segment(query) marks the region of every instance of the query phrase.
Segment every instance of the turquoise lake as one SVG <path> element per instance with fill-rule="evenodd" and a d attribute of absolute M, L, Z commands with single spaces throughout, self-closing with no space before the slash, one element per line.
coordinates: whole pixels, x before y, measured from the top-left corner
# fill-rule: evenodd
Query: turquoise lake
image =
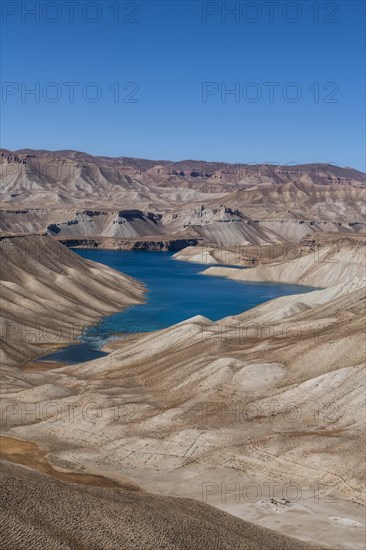
<path fill-rule="evenodd" d="M 202 315 L 214 321 L 227 316 L 238 314 L 271 299 L 281 296 L 308 292 L 315 289 L 310 287 L 275 283 L 251 282 L 239 282 L 220 277 L 203 276 L 200 272 L 205 269 L 205 265 L 175 260 L 170 252 L 132 251 L 90 249 L 73 249 L 81 257 L 102 263 L 131 276 L 144 283 L 147 289 L 145 297 L 146 303 L 129 307 L 121 312 L 105 317 L 97 324 L 86 329 L 79 338 L 79 342 L 68 346 L 52 354 L 42 357 L 41 361 L 55 361 L 68 364 L 83 362 L 105 355 L 99 348 L 109 339 L 115 337 L 123 338 L 123 333 L 147 332 L 164 328 L 197 315 Z"/>

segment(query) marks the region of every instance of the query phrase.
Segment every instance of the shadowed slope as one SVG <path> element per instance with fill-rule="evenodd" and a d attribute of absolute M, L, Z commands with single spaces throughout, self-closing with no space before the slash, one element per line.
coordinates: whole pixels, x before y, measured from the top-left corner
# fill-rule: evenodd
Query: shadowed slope
<path fill-rule="evenodd" d="M 96 322 L 100 317 L 117 311 L 128 305 L 142 301 L 143 291 L 142 285 L 131 278 L 104 265 L 88 261 L 75 254 L 60 243 L 45 236 L 27 236 L 0 239 L 0 252 L 1 264 L 0 277 L 1 307 L 1 340 L 0 345 L 2 365 L 13 364 L 17 361 L 22 361 L 39 352 L 39 344 L 50 346 L 72 341 L 86 325 Z"/>
<path fill-rule="evenodd" d="M 1 510 L 0 545 L 3 550 L 26 548 L 30 550 L 44 549 L 53 550 L 222 550 L 320 550 L 317 546 L 309 545 L 233 517 L 204 504 L 187 499 L 179 499 L 142 494 L 121 489 L 103 489 L 64 483 L 20 466 L 0 462 L 1 479 L 0 486 L 3 497 Z"/>

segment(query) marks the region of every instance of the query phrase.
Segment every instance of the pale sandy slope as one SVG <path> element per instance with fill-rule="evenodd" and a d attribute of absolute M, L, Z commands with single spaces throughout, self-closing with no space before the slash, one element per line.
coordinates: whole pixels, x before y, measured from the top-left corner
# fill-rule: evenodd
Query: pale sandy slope
<path fill-rule="evenodd" d="M 1 361 L 3 366 L 23 361 L 36 353 L 40 353 L 39 343 L 45 346 L 70 342 L 79 334 L 85 326 L 97 321 L 100 317 L 120 310 L 127 305 L 143 301 L 143 287 L 132 279 L 101 264 L 90 262 L 78 256 L 61 244 L 45 236 L 28 236 L 0 239 L 1 266 L 0 271 L 1 322 Z"/>
<path fill-rule="evenodd" d="M 0 543 L 2 550 L 26 549 L 35 550 L 140 550 L 320 550 L 319 546 L 308 545 L 280 534 L 240 520 L 206 505 L 192 500 L 162 497 L 120 489 L 104 489 L 64 483 L 23 467 L 0 461 L 2 504 L 0 515 Z"/>
<path fill-rule="evenodd" d="M 351 236 L 330 239 L 324 242 L 320 241 L 314 249 L 299 253 L 295 249 L 291 254 L 292 260 L 282 261 L 274 261 L 268 265 L 264 265 L 247 269 L 241 269 L 221 267 L 212 267 L 204 271 L 205 275 L 223 276 L 237 280 L 248 281 L 272 281 L 322 287 L 328 287 L 341 282 L 348 282 L 356 278 L 366 280 L 366 272 L 365 251 L 366 235 L 360 235 L 355 237 Z M 199 261 L 199 255 L 193 257 L 195 261 Z M 186 255 L 192 258 L 190 251 L 187 251 Z M 178 259 L 182 258 L 182 253 L 178 253 Z"/>
<path fill-rule="evenodd" d="M 353 550 L 364 548 L 364 399 L 365 383 L 364 354 L 365 286 L 358 274 L 357 244 L 354 255 L 349 255 L 349 275 L 342 281 L 343 268 L 334 271 L 335 262 L 326 262 L 328 280 L 336 282 L 333 286 L 307 294 L 278 298 L 242 314 L 214 323 L 200 316 L 158 332 L 132 336 L 107 357 L 86 363 L 45 372 L 25 372 L 7 383 L 2 397 L 8 412 L 3 418 L 3 432 L 9 436 L 41 442 L 49 449 L 48 459 L 59 467 L 118 477 L 127 476 L 149 490 L 164 495 L 189 496 L 228 511 L 244 519 L 334 548 Z M 23 411 L 36 406 L 34 415 L 25 415 Z M 257 491 L 257 497 L 247 490 L 249 485 Z M 344 255 L 348 255 L 348 244 L 344 244 Z M 342 257 L 334 251 L 334 259 Z"/>
<path fill-rule="evenodd" d="M 213 264 L 224 263 L 219 261 L 217 257 L 218 255 L 212 247 L 202 246 L 189 246 L 174 254 L 174 258 L 181 261 L 187 261 L 195 263 L 209 264 Z"/>
<path fill-rule="evenodd" d="M 231 266 L 241 266 L 252 267 L 258 265 L 267 265 L 277 261 L 286 261 L 293 257 L 299 257 L 314 252 L 314 246 L 309 247 L 303 240 L 299 243 L 293 242 L 263 245 L 259 246 L 251 244 L 242 243 L 236 243 L 232 246 L 222 245 L 215 245 L 212 243 L 201 243 L 196 246 L 188 246 L 180 250 L 172 256 L 177 260 L 206 264 L 221 264 Z M 313 239 L 310 236 L 306 239 Z M 314 238 L 318 238 L 317 234 Z"/>

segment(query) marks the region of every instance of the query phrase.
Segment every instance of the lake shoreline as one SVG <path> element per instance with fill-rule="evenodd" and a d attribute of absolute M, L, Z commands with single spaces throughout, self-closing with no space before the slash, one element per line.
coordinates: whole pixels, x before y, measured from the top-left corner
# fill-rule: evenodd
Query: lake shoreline
<path fill-rule="evenodd" d="M 208 283 L 200 263 L 193 262 L 177 262 L 172 252 L 163 252 L 158 256 L 152 251 L 120 251 L 117 255 L 109 250 L 86 248 L 79 251 L 73 250 L 83 258 L 100 262 L 114 269 L 122 271 L 145 286 L 146 291 L 144 303 L 125 308 L 119 312 L 102 318 L 85 329 L 75 342 L 68 344 L 54 353 L 44 355 L 36 362 L 55 361 L 66 365 L 82 363 L 105 356 L 109 342 L 115 338 L 122 342 L 118 335 L 143 334 L 169 327 L 198 315 L 202 315 L 213 321 L 218 321 L 226 317 L 240 314 L 272 299 L 282 296 L 312 292 L 315 288 L 302 285 L 295 285 L 272 282 L 251 282 L 247 283 L 226 281 L 219 276 L 215 282 L 212 278 Z"/>

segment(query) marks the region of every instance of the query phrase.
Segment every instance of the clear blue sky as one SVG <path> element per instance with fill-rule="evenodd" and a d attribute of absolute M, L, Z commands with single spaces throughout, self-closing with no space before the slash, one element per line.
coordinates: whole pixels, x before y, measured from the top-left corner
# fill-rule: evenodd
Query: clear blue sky
<path fill-rule="evenodd" d="M 365 5 L 363 1 L 330 2 L 324 1 L 270 2 L 274 10 L 264 2 L 141 1 L 135 3 L 111 0 L 97 2 L 79 1 L 66 6 L 63 0 L 52 2 L 8 2 L 2 1 L 2 146 L 7 148 L 74 149 L 102 155 L 176 160 L 189 158 L 230 162 L 328 162 L 364 169 L 365 126 L 364 88 L 365 44 L 363 27 L 365 23 Z M 37 3 L 40 11 L 36 17 L 24 10 L 35 8 Z M 224 13 L 236 5 L 240 8 L 235 14 Z M 37 89 L 36 96 L 25 93 L 32 88 Z M 225 90 L 236 89 L 236 94 L 225 95 Z M 269 82 L 275 83 L 271 99 Z M 92 102 L 96 94 L 102 95 L 98 101 Z M 69 100 L 74 86 L 74 102 Z"/>

